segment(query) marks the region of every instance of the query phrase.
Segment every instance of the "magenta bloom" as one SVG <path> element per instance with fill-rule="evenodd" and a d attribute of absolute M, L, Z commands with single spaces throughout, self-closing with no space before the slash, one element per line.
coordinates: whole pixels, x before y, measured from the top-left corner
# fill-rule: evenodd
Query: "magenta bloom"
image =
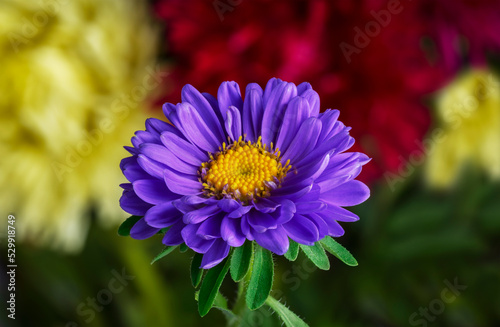
<path fill-rule="evenodd" d="M 166 245 L 185 244 L 196 252 L 204 254 L 201 266 L 206 270 L 220 263 L 228 254 L 231 247 L 240 247 L 246 240 L 255 241 L 261 246 L 281 256 L 289 249 L 289 239 L 309 246 L 329 235 L 335 237 L 343 236 L 344 231 L 337 221 L 352 222 L 360 218 L 342 207 L 360 204 L 369 197 L 369 188 L 355 179 L 370 159 L 362 153 L 346 152 L 354 143 L 348 128 L 338 120 L 339 111 L 330 109 L 320 114 L 320 98 L 307 82 L 297 85 L 272 78 L 264 90 L 257 84 L 248 84 L 243 100 L 238 84 L 231 82 L 222 83 L 216 98 L 187 84 L 182 91 L 182 103 L 175 105 L 167 102 L 163 107 L 164 114 L 173 125 L 151 118 L 146 121 L 146 131 L 137 131 L 132 139 L 133 147 L 125 147 L 133 155 L 121 161 L 121 169 L 130 183 L 123 184 L 124 191 L 120 201 L 121 207 L 130 214 L 143 217 L 131 228 L 130 235 L 137 239 L 147 238 L 168 227 L 162 241 Z"/>

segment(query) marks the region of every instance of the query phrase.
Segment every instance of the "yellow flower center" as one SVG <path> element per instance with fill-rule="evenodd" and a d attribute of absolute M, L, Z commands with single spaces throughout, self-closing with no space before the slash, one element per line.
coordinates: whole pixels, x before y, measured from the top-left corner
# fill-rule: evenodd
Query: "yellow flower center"
<path fill-rule="evenodd" d="M 214 196 L 218 198 L 222 198 L 227 195 L 245 202 L 256 197 L 264 197 L 269 196 L 271 190 L 280 186 L 282 180 L 290 168 L 289 161 L 283 166 L 280 161 L 280 153 L 279 149 L 273 150 L 273 145 L 268 149 L 267 145 L 262 145 L 260 137 L 256 143 L 244 142 L 241 138 L 226 148 L 225 142 L 218 153 L 214 155 L 210 155 L 211 160 L 201 165 L 201 172 L 205 195 L 209 197 Z"/>

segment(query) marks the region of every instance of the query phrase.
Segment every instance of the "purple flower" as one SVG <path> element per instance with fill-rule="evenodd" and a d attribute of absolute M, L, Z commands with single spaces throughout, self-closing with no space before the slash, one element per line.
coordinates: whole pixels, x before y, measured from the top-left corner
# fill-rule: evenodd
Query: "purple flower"
<path fill-rule="evenodd" d="M 201 267 L 208 269 L 220 263 L 228 254 L 231 247 L 239 247 L 248 239 L 279 255 L 286 253 L 289 247 L 289 239 L 309 246 L 327 236 L 340 237 L 344 232 L 338 222 L 350 222 L 358 220 L 358 216 L 343 208 L 361 203 L 369 197 L 369 188 L 355 179 L 370 159 L 362 153 L 346 152 L 354 143 L 348 128 L 338 120 L 339 110 L 329 110 L 321 114 L 319 97 L 308 82 L 297 85 L 272 78 L 263 90 L 258 84 L 248 84 L 243 100 L 236 82 L 223 82 L 218 91 L 217 99 L 210 94 L 198 92 L 191 84 L 182 89 L 182 103 L 175 105 L 167 102 L 163 107 L 164 114 L 172 124 L 153 118 L 146 120 L 146 131 L 137 131 L 132 139 L 133 147 L 125 147 L 133 155 L 122 160 L 121 169 L 130 183 L 121 185 L 124 189 L 120 202 L 122 209 L 131 214 L 143 217 L 131 228 L 130 235 L 136 239 L 145 239 L 168 227 L 162 241 L 166 245 L 177 245 L 183 243 L 196 252 L 204 254 Z"/>

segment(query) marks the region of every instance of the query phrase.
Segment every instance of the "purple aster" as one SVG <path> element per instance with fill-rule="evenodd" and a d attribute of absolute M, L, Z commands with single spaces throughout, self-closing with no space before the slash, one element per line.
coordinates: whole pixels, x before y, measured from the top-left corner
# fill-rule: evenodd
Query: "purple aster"
<path fill-rule="evenodd" d="M 347 151 L 354 143 L 348 128 L 338 120 L 339 110 L 330 110 L 320 113 L 320 98 L 308 82 L 297 85 L 272 78 L 263 89 L 255 83 L 247 85 L 244 100 L 236 82 L 223 82 L 216 97 L 200 92 L 189 84 L 182 89 L 182 102 L 176 105 L 166 102 L 162 111 L 172 124 L 153 118 L 146 120 L 146 131 L 137 131 L 132 139 L 133 147 L 125 147 L 133 155 L 122 160 L 121 169 L 130 183 L 123 184 L 124 191 L 120 201 L 121 207 L 130 214 L 143 217 L 129 231 L 134 239 L 145 239 L 168 227 L 162 242 L 170 246 L 184 243 L 195 252 L 204 253 L 201 268 L 208 269 L 220 263 L 228 254 L 231 247 L 240 247 L 246 240 L 254 242 L 278 255 L 287 253 L 290 239 L 305 245 L 312 245 L 326 236 L 339 237 L 345 233 L 338 222 L 352 222 L 360 218 L 343 207 L 361 204 L 370 196 L 368 187 L 355 179 L 369 159 L 365 154 Z"/>

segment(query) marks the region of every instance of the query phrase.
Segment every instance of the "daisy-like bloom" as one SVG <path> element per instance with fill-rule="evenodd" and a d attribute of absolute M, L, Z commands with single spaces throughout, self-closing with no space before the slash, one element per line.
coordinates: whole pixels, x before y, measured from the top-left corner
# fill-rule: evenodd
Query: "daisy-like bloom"
<path fill-rule="evenodd" d="M 154 68 L 156 33 L 147 19 L 146 8 L 135 1 L 65 0 L 24 1 L 4 0 L 0 2 L 0 61 L 2 65 L 0 79 L 0 150 L 4 154 L 0 162 L 0 215 L 4 217 L 11 213 L 17 215 L 17 241 L 67 252 L 75 252 L 82 248 L 91 222 L 90 211 L 94 211 L 102 225 L 109 227 L 118 223 L 126 216 L 116 205 L 121 193 L 115 185 L 125 180 L 116 167 L 123 157 L 119 147 L 127 141 L 131 133 L 141 127 L 145 114 L 141 109 L 143 99 L 156 81 L 146 68 Z M 0 232 L 7 228 L 7 224 L 0 224 Z"/>
<path fill-rule="evenodd" d="M 450 187 L 459 175 L 463 167 L 468 164 L 478 167 L 487 172 L 490 177 L 497 180 L 500 178 L 500 81 L 497 76 L 487 70 L 473 70 L 465 73 L 454 81 L 441 92 L 437 102 L 437 115 L 442 136 L 436 140 L 433 148 L 427 159 L 426 176 L 429 183 L 434 187 L 443 188 Z"/>
<path fill-rule="evenodd" d="M 176 105 L 167 102 L 163 107 L 164 114 L 173 125 L 157 119 L 147 119 L 145 131 L 138 131 L 132 139 L 133 147 L 125 147 L 133 155 L 122 160 L 121 169 L 130 183 L 122 185 L 124 190 L 120 203 L 123 209 L 132 215 L 143 216 L 131 229 L 130 235 L 137 239 L 147 238 L 168 227 L 163 240 L 164 245 L 185 244 L 196 252 L 204 254 L 201 265 L 205 270 L 215 266 L 227 256 L 231 247 L 239 247 L 248 239 L 279 255 L 283 255 L 288 249 L 290 239 L 302 244 L 311 245 L 328 235 L 338 237 L 345 233 L 337 221 L 352 222 L 360 218 L 342 207 L 356 205 L 368 199 L 369 189 L 356 178 L 370 158 L 361 153 L 346 152 L 354 143 L 348 128 L 338 120 L 339 111 L 330 109 L 320 114 L 320 99 L 308 82 L 297 85 L 272 78 L 263 89 L 255 83 L 247 85 L 244 100 L 235 81 L 221 84 L 216 98 L 187 84 L 182 91 L 182 102 Z"/>

